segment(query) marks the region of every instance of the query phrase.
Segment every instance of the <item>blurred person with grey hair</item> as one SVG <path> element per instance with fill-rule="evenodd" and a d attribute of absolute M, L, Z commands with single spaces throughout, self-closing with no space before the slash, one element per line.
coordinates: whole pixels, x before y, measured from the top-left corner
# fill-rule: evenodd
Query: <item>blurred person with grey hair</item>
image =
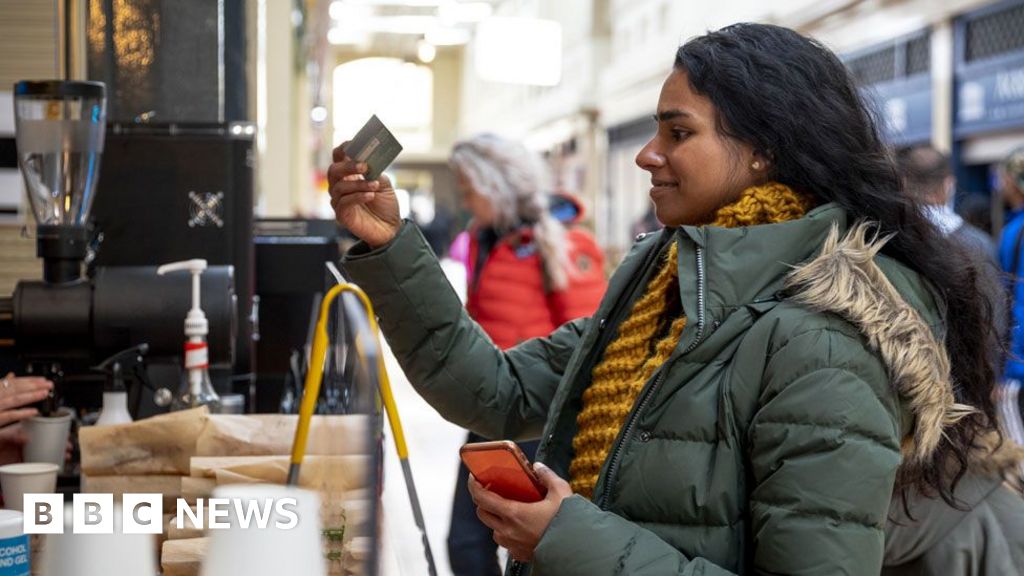
<path fill-rule="evenodd" d="M 573 225 L 582 218 L 582 206 L 568 194 L 553 194 L 549 169 L 540 157 L 518 142 L 490 134 L 483 134 L 455 143 L 450 159 L 465 206 L 472 216 L 470 226 L 461 238 L 469 241 L 463 256 L 468 280 L 466 309 L 497 346 L 505 350 L 533 337 L 546 336 L 557 327 L 573 319 L 589 316 L 595 311 L 606 288 L 603 270 L 603 254 L 591 236 Z M 460 464 L 448 541 L 450 563 L 455 576 L 501 574 L 491 530 L 481 523 L 467 487 L 469 470 Z M 519 444 L 532 461 L 538 442 L 532 441 Z M 470 433 L 466 442 L 485 441 L 483 437 Z"/>

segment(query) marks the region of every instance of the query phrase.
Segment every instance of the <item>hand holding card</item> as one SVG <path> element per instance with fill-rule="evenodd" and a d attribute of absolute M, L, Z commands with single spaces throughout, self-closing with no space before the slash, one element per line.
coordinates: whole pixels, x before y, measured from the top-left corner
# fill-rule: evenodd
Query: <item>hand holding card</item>
<path fill-rule="evenodd" d="M 396 236 L 401 224 L 398 202 L 390 180 L 381 174 L 402 148 L 383 124 L 374 116 L 356 135 L 352 141 L 344 143 L 333 150 L 333 162 L 327 173 L 332 207 L 339 223 L 372 247 L 378 247 L 388 243 Z"/>

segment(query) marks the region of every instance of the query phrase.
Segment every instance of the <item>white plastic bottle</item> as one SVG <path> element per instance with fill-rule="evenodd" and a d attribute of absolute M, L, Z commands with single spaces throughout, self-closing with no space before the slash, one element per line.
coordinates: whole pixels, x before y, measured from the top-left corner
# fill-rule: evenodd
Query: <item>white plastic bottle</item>
<path fill-rule="evenodd" d="M 96 425 L 112 425 L 132 422 L 133 420 L 127 407 L 127 392 L 123 387 L 119 390 L 116 389 L 103 392 L 103 401 L 102 410 L 100 416 L 96 422 Z"/>
<path fill-rule="evenodd" d="M 133 419 L 128 409 L 127 402 L 128 391 L 125 379 L 125 372 L 133 372 L 141 382 L 145 380 L 144 356 L 148 351 L 148 344 L 143 343 L 117 353 L 102 362 L 93 369 L 103 373 L 107 376 L 104 388 L 102 409 L 96 425 L 112 425 L 132 422 Z"/>

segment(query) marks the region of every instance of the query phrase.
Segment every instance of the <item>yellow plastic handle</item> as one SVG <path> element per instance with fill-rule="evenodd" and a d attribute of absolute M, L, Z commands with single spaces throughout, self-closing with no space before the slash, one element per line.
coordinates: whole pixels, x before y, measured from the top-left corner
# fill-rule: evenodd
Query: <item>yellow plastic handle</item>
<path fill-rule="evenodd" d="M 348 283 L 333 286 L 327 293 L 321 303 L 318 319 L 315 330 L 310 360 L 300 407 L 298 425 L 293 444 L 291 459 L 291 465 L 300 465 L 304 458 L 311 421 L 319 395 L 322 379 L 328 341 L 327 326 L 328 315 L 332 304 L 340 293 L 351 292 L 357 296 L 366 312 L 369 320 L 370 331 L 377 344 L 377 367 L 379 383 L 379 390 L 391 427 L 399 458 L 404 460 L 409 456 L 403 431 L 385 367 L 382 348 L 380 344 L 378 325 L 369 298 L 358 286 Z M 361 350 L 363 334 L 356 334 L 356 347 Z"/>

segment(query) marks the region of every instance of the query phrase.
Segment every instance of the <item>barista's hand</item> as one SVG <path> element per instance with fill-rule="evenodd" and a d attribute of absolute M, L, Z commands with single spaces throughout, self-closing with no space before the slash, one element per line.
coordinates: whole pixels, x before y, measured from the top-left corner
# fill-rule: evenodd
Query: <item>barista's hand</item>
<path fill-rule="evenodd" d="M 8 373 L 0 382 L 0 465 L 20 462 L 22 449 L 27 439 L 20 425 L 21 421 L 34 416 L 38 413 L 36 409 L 23 407 L 44 400 L 51 392 L 53 385 L 51 381 L 38 377 L 17 377 L 12 373 Z"/>
<path fill-rule="evenodd" d="M 333 162 L 328 171 L 328 178 L 332 206 L 336 214 L 337 221 L 358 237 L 374 248 L 387 244 L 397 235 L 401 222 L 398 202 L 390 180 L 384 175 L 374 181 L 366 181 L 363 175 L 367 170 L 366 163 L 358 163 L 347 157 L 343 149 L 349 142 L 345 142 L 333 150 Z"/>
<path fill-rule="evenodd" d="M 563 500 L 573 494 L 569 484 L 544 465 L 539 463 L 534 465 L 534 469 L 542 483 L 547 487 L 546 499 L 533 503 L 527 503 L 506 499 L 486 489 L 471 476 L 469 480 L 469 489 L 472 497 L 477 506 L 477 514 L 481 522 L 493 530 L 493 538 L 496 543 L 508 550 L 513 559 L 526 563 L 533 559 L 534 550 L 557 512 Z"/>
<path fill-rule="evenodd" d="M 45 378 L 37 377 L 16 377 L 13 373 L 9 373 L 0 380 L 0 428 L 36 415 L 38 411 L 33 408 L 22 408 L 47 398 L 53 388 L 53 383 Z"/>

